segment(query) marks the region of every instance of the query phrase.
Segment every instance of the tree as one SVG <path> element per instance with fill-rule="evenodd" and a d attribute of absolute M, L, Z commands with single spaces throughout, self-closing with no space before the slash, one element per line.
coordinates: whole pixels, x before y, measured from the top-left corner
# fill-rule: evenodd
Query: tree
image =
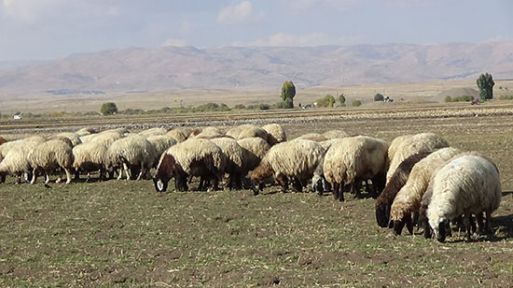
<path fill-rule="evenodd" d="M 345 94 L 340 94 L 338 98 L 339 102 L 341 106 L 345 106 L 346 99 L 344 95 Z"/>
<path fill-rule="evenodd" d="M 375 101 L 379 101 L 383 102 L 384 100 L 384 96 L 382 94 L 378 93 L 376 95 L 375 93 L 374 100 Z"/>
<path fill-rule="evenodd" d="M 495 84 L 492 75 L 488 73 L 484 73 L 486 74 L 481 74 L 477 80 L 476 81 L 478 87 L 480 91 L 480 94 L 481 100 L 485 101 L 483 100 L 493 99 L 493 87 Z"/>
<path fill-rule="evenodd" d="M 316 101 L 318 107 L 328 107 L 330 108 L 334 107 L 335 102 L 335 97 L 329 94 L 317 100 Z"/>
<path fill-rule="evenodd" d="M 281 96 L 282 100 L 285 104 L 286 108 L 292 108 L 294 107 L 293 103 L 293 99 L 296 94 L 296 90 L 295 86 L 292 81 L 285 81 L 282 86 L 281 92 Z"/>
<path fill-rule="evenodd" d="M 103 103 L 101 107 L 100 112 L 103 115 L 109 115 L 116 114 L 118 111 L 118 109 L 115 103 L 111 102 L 105 102 L 107 103 Z"/>

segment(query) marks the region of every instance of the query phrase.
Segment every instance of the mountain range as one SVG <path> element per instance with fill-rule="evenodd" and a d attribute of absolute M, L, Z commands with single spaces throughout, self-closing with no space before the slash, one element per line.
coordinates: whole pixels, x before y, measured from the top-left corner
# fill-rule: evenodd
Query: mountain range
<path fill-rule="evenodd" d="M 120 93 L 147 91 L 161 91 L 178 89 L 276 89 L 285 80 L 293 80 L 296 85 L 303 88 L 320 86 L 335 87 L 359 84 L 392 83 L 405 83 L 437 80 L 472 79 L 484 72 L 489 72 L 497 79 L 513 79 L 513 42 L 488 42 L 475 44 L 461 43 L 422 45 L 398 44 L 309 47 L 231 47 L 202 49 L 190 47 L 131 48 L 72 55 L 57 60 L 11 65 L 0 65 L 0 97 L 23 95 L 98 94 L 113 92 Z"/>

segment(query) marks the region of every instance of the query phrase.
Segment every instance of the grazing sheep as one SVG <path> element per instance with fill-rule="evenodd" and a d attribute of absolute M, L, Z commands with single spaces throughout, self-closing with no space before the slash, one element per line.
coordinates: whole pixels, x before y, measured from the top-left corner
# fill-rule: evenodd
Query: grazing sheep
<path fill-rule="evenodd" d="M 211 139 L 223 137 L 225 136 L 224 132 L 220 129 L 216 127 L 206 127 L 199 131 L 193 131 L 191 135 L 195 138 L 202 139 Z"/>
<path fill-rule="evenodd" d="M 388 153 L 388 161 L 390 162 L 393 158 L 394 160 L 395 155 L 400 148 L 403 144 L 404 141 L 406 141 L 414 136 L 413 134 L 408 134 L 406 135 L 402 135 L 397 137 L 393 139 L 389 146 Z M 389 163 L 388 162 L 387 166 L 389 166 L 391 164 Z M 390 167 L 387 167 L 387 171 L 389 168 Z"/>
<path fill-rule="evenodd" d="M 155 161 L 155 159 L 159 157 L 156 152 L 155 147 L 147 140 L 142 136 L 136 134 L 132 134 L 117 140 L 108 148 L 107 155 L 109 162 L 109 168 L 116 167 L 122 167 L 122 171 L 118 174 L 118 180 L 122 178 L 122 172 L 124 171 L 126 176 L 126 180 L 132 179 L 131 171 L 134 170 L 139 172 L 135 180 L 139 180 L 149 172 Z"/>
<path fill-rule="evenodd" d="M 76 146 L 82 143 L 81 139 L 80 141 L 80 137 L 78 134 L 71 132 L 65 132 L 55 135 L 56 138 L 66 138 L 70 140 L 72 145 L 72 147 Z"/>
<path fill-rule="evenodd" d="M 16 182 L 19 183 L 21 182 L 21 177 L 23 173 L 29 173 L 30 166 L 27 157 L 27 156 L 32 149 L 44 141 L 44 139 L 36 137 L 37 138 L 27 138 L 19 140 L 8 142 L 0 146 L 2 149 L 2 160 L 0 163 L 0 183 L 5 182 L 6 175 L 11 175 L 16 177 Z"/>
<path fill-rule="evenodd" d="M 328 149 L 333 145 L 337 145 L 336 143 L 340 142 L 340 138 L 332 138 L 334 139 L 327 140 L 319 143 L 323 148 L 325 152 L 320 161 L 317 167 L 314 172 L 312 179 L 312 191 L 317 192 L 321 197 L 324 192 L 330 191 L 332 188 L 330 183 L 326 179 L 324 175 L 324 164 L 325 154 Z"/>
<path fill-rule="evenodd" d="M 440 167 L 447 161 L 456 155 L 461 152 L 458 149 L 449 147 L 438 150 L 421 160 L 413 167 L 407 181 L 397 194 L 392 204 L 390 211 L 390 219 L 393 223 L 394 230 L 396 234 L 400 235 L 405 224 L 408 225 L 409 232 L 412 233 L 413 226 L 411 214 L 418 211 L 423 195 L 427 188 L 433 172 Z"/>
<path fill-rule="evenodd" d="M 287 138 L 286 133 L 282 126 L 278 124 L 274 123 L 270 124 L 269 124 L 262 126 L 262 129 L 266 131 L 267 133 L 267 141 L 271 146 L 287 141 Z"/>
<path fill-rule="evenodd" d="M 389 158 L 390 163 L 386 178 L 388 182 L 400 163 L 410 156 L 416 153 L 432 151 L 449 146 L 448 142 L 441 137 L 433 133 L 420 133 L 422 134 L 417 134 L 410 137 L 405 136 L 398 141 L 400 143 L 394 143 L 398 147 L 394 147 L 394 151 L 390 151 L 389 154 L 392 154 L 393 158 Z"/>
<path fill-rule="evenodd" d="M 432 197 L 427 210 L 427 217 L 431 228 L 438 241 L 445 242 L 447 222 L 463 214 L 467 230 L 466 237 L 468 241 L 470 238 L 470 227 L 469 222 L 472 214 L 478 215 L 478 225 L 482 220 L 482 214 L 485 213 L 486 217 L 486 230 L 489 230 L 490 226 L 491 214 L 499 207 L 502 195 L 500 177 L 499 172 L 495 164 L 489 159 L 485 157 L 474 155 L 465 155 L 454 158 L 438 171 L 432 180 Z"/>
<path fill-rule="evenodd" d="M 384 187 L 384 182 L 388 145 L 384 140 L 363 136 L 343 138 L 338 142 L 330 147 L 326 153 L 323 168 L 326 179 L 333 187 L 334 198 L 344 202 L 343 190 L 345 185 L 350 185 L 351 192 L 356 192 L 359 197 L 359 190 L 357 186 L 362 181 L 371 179 L 375 190 L 370 194 L 377 196 Z"/>
<path fill-rule="evenodd" d="M 245 166 L 248 171 L 254 170 L 260 163 L 268 151 L 272 147 L 264 139 L 257 137 L 253 137 L 251 138 L 247 138 L 236 141 L 241 147 L 243 151 L 243 158 L 245 161 Z M 243 179 L 245 188 L 249 188 L 250 182 L 246 177 Z"/>
<path fill-rule="evenodd" d="M 225 157 L 226 161 L 225 169 L 225 173 L 229 175 L 228 188 L 237 190 L 242 189 L 242 177 L 246 175 L 249 170 L 247 169 L 245 156 L 243 148 L 232 138 L 223 137 L 219 138 L 211 139 L 211 141 L 219 147 L 222 151 Z"/>
<path fill-rule="evenodd" d="M 42 171 L 45 176 L 45 184 L 48 184 L 50 180 L 50 174 L 54 172 L 56 168 L 60 168 L 66 173 L 66 184 L 69 184 L 72 180 L 71 173 L 73 162 L 73 156 L 71 142 L 70 140 L 64 141 L 61 139 L 52 139 L 37 145 L 28 153 L 27 157 L 29 164 L 32 169 L 32 178 L 30 182 L 33 185 L 37 179 L 38 171 Z M 56 182 L 60 182 L 60 177 Z"/>
<path fill-rule="evenodd" d="M 350 137 L 350 135 L 344 131 L 340 130 L 330 130 L 323 133 L 321 135 L 327 139 L 336 139 Z"/>
<path fill-rule="evenodd" d="M 270 149 L 257 167 L 249 173 L 250 178 L 254 184 L 259 184 L 265 179 L 274 175 L 276 181 L 282 188 L 284 192 L 288 190 L 288 178 L 294 179 L 293 185 L 296 190 L 301 191 L 307 180 L 311 179 L 316 168 L 324 152 L 324 150 L 320 144 L 316 142 L 308 140 L 295 140 L 293 141 L 285 142 L 275 145 Z M 255 194 L 259 193 L 255 189 Z"/>
<path fill-rule="evenodd" d="M 318 133 L 309 133 L 302 135 L 292 140 L 309 140 L 317 142 L 322 142 L 328 140 L 322 135 Z"/>
<path fill-rule="evenodd" d="M 97 129 L 89 127 L 85 127 L 75 132 L 75 134 L 76 134 L 80 137 L 87 135 L 94 134 L 98 133 Z"/>
<path fill-rule="evenodd" d="M 78 180 L 80 172 L 90 172 L 96 170 L 100 171 L 99 178 L 104 180 L 105 176 L 105 168 L 108 162 L 107 155 L 108 146 L 104 144 L 93 141 L 81 144 L 74 147 L 72 151 L 74 158 L 73 167 L 75 171 L 75 179 Z M 88 176 L 89 179 L 89 173 Z"/>
<path fill-rule="evenodd" d="M 404 186 L 407 181 L 411 171 L 415 164 L 416 164 L 421 160 L 428 156 L 432 152 L 420 152 L 422 153 L 417 153 L 405 159 L 398 167 L 392 176 L 390 180 L 386 185 L 383 191 L 376 200 L 375 206 L 375 210 L 376 218 L 377 222 L 380 227 L 386 227 L 389 225 L 390 213 L 391 206 L 396 195 L 400 189 Z"/>
<path fill-rule="evenodd" d="M 165 135 L 168 131 L 168 130 L 162 127 L 155 127 L 157 128 L 152 128 L 144 130 L 138 133 L 139 135 L 147 137 L 150 136 Z"/>
<path fill-rule="evenodd" d="M 124 138 L 124 134 L 119 133 L 119 132 L 112 131 L 110 132 L 104 132 L 96 134 L 89 135 L 81 137 L 81 138 L 82 143 L 97 142 L 95 143 L 102 144 L 108 146 L 109 146 L 116 141 L 120 139 Z"/>
<path fill-rule="evenodd" d="M 218 184 L 222 177 L 226 164 L 226 160 L 222 151 L 218 146 L 209 140 L 192 138 L 173 146 L 163 153 L 158 164 L 156 174 L 153 180 L 157 192 L 166 192 L 169 180 L 175 177 L 175 186 L 178 191 L 184 191 L 188 190 L 187 182 L 188 176 L 200 177 L 207 182 L 212 180 L 214 190 L 218 190 Z M 203 190 L 207 188 L 204 181 L 200 181 L 200 186 L 197 190 Z"/>
<path fill-rule="evenodd" d="M 157 167 L 155 166 L 158 165 L 158 161 L 161 155 L 168 149 L 172 146 L 176 144 L 177 144 L 177 142 L 174 138 L 167 135 L 155 135 L 147 137 L 147 139 L 155 148 L 157 157 L 153 167 Z"/>
<path fill-rule="evenodd" d="M 178 127 L 180 128 L 176 128 L 169 131 L 166 135 L 175 139 L 178 143 L 187 140 L 187 139 L 192 132 L 192 129 L 184 127 Z"/>
<path fill-rule="evenodd" d="M 241 125 L 233 127 L 226 132 L 226 136 L 228 136 L 233 138 L 237 140 L 254 137 L 259 137 L 267 141 L 268 137 L 268 136 L 267 132 L 263 129 L 255 125 L 249 124 L 243 124 L 245 125 Z"/>

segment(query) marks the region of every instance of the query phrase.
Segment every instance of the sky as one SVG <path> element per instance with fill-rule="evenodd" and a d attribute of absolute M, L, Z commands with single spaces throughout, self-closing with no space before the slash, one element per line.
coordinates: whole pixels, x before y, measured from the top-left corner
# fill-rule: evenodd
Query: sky
<path fill-rule="evenodd" d="M 71 54 L 132 47 L 193 46 L 200 48 L 207 48 L 231 46 L 310 46 L 397 43 L 426 44 L 457 42 L 467 42 L 508 41 L 513 40 L 513 0 L 276 0 L 0 0 L 0 61 L 46 60 L 64 57 Z"/>

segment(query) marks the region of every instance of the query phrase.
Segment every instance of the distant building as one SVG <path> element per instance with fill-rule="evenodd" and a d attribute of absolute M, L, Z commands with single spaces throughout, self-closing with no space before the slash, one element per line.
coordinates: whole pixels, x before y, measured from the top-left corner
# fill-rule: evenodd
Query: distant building
<path fill-rule="evenodd" d="M 16 112 L 13 116 L 13 120 L 22 120 L 22 113 L 20 112 Z"/>

